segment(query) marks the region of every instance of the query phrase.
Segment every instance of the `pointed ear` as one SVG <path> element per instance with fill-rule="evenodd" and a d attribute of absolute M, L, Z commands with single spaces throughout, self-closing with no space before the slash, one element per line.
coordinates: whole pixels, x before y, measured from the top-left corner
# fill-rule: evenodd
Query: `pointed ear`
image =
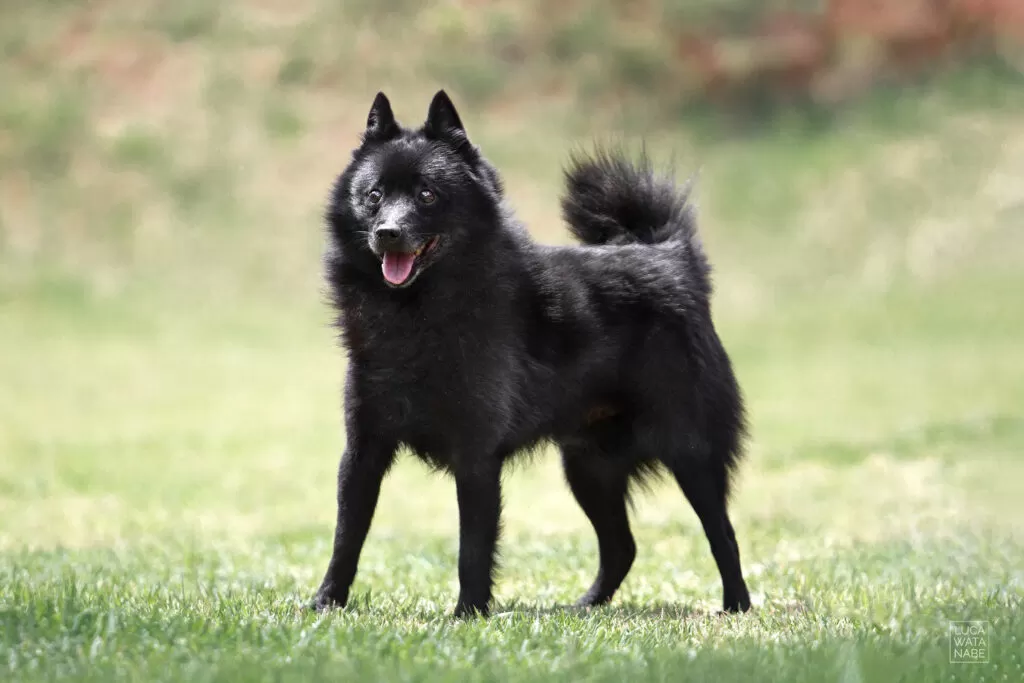
<path fill-rule="evenodd" d="M 443 89 L 436 93 L 429 106 L 425 129 L 436 137 L 466 137 L 465 130 L 458 114 L 452 102 Z"/>
<path fill-rule="evenodd" d="M 397 125 L 388 99 L 383 92 L 378 92 L 374 100 L 367 118 L 367 125 L 364 135 L 364 139 L 385 139 L 397 132 Z"/>

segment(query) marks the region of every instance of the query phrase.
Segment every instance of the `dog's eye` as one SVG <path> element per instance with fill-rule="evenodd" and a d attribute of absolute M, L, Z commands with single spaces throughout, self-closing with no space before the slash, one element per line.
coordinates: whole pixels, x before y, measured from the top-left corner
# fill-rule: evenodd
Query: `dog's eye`
<path fill-rule="evenodd" d="M 418 196 L 420 201 L 425 204 L 432 204 L 436 200 L 436 196 L 434 192 L 428 189 L 424 189 L 420 191 Z"/>
<path fill-rule="evenodd" d="M 374 205 L 378 204 L 381 200 L 383 196 L 382 192 L 377 189 L 373 189 L 367 193 L 366 197 L 368 202 Z"/>

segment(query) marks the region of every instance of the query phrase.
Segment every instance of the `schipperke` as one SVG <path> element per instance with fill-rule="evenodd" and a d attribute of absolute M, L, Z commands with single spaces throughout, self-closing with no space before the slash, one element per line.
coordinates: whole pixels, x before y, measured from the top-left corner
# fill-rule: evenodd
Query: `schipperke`
<path fill-rule="evenodd" d="M 455 478 L 460 521 L 457 616 L 488 613 L 500 524 L 502 467 L 510 458 L 547 442 L 559 446 L 568 486 L 596 530 L 601 561 L 595 581 L 578 603 L 587 606 L 609 602 L 629 571 L 637 553 L 627 514 L 631 484 L 665 469 L 672 474 L 699 517 L 722 578 L 725 611 L 745 611 L 751 605 L 727 508 L 730 478 L 741 457 L 745 414 L 733 370 L 711 320 L 709 269 L 685 190 L 656 175 L 645 156 L 636 161 L 621 152 L 599 151 L 570 159 L 561 212 L 582 247 L 537 245 L 507 207 L 499 174 L 471 142 L 449 97 L 442 90 L 433 97 L 424 125 L 413 129 L 399 125 L 383 92 L 373 101 L 362 142 L 334 186 L 327 213 L 326 273 L 348 359 L 345 398 L 346 447 L 338 470 L 337 517 L 331 561 L 313 603 L 317 610 L 346 604 L 384 478 L 401 446 Z"/>

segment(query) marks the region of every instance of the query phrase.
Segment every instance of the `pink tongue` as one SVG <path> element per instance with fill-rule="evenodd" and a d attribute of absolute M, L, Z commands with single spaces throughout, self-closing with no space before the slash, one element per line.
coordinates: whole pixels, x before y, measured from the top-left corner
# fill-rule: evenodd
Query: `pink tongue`
<path fill-rule="evenodd" d="M 385 252 L 383 262 L 383 274 L 387 281 L 393 284 L 401 284 L 407 280 L 412 271 L 415 259 L 415 255 L 411 253 L 395 252 Z"/>

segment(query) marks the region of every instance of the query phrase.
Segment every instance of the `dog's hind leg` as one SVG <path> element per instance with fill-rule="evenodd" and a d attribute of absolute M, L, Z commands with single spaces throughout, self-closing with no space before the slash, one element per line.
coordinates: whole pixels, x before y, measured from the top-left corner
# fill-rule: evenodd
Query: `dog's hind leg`
<path fill-rule="evenodd" d="M 563 446 L 563 467 L 567 481 L 575 498 L 592 524 L 598 538 L 600 561 L 598 573 L 590 589 L 577 603 L 578 607 L 599 605 L 609 602 L 629 571 L 636 556 L 636 546 L 630 529 L 627 511 L 627 491 L 629 470 L 625 463 L 608 462 L 600 455 L 589 448 L 578 446 Z"/>
<path fill-rule="evenodd" d="M 726 502 L 727 476 L 724 467 L 708 462 L 696 463 L 683 461 L 672 464 L 672 471 L 683 492 L 694 509 L 703 527 L 723 582 L 723 609 L 727 612 L 747 611 L 750 607 L 750 597 L 742 574 L 739 552 L 734 531 L 728 516 Z"/>

